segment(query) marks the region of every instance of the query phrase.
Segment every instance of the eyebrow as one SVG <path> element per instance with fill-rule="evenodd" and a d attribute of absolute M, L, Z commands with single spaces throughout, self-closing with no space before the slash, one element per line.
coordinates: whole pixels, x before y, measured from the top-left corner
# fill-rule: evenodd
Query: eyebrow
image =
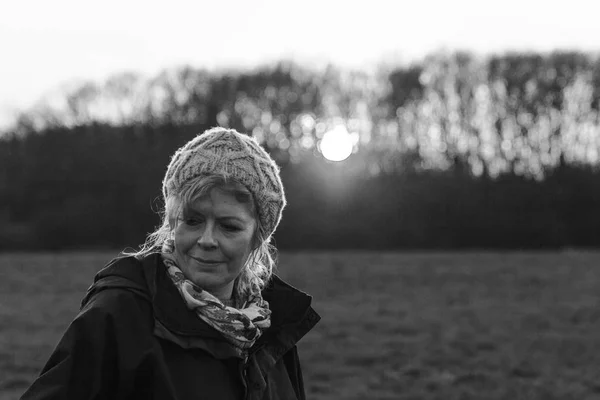
<path fill-rule="evenodd" d="M 216 216 L 216 219 L 220 221 L 228 220 L 231 221 L 235 221 L 243 224 L 247 224 L 250 222 L 249 221 L 240 217 L 232 215 L 222 215 L 220 216 Z M 192 207 L 188 207 L 184 213 L 195 215 L 204 215 L 203 213 L 196 209 Z"/>
<path fill-rule="evenodd" d="M 238 217 L 234 216 L 220 216 L 216 218 L 219 220 L 230 220 L 239 222 L 245 224 L 247 223 L 247 221 Z"/>

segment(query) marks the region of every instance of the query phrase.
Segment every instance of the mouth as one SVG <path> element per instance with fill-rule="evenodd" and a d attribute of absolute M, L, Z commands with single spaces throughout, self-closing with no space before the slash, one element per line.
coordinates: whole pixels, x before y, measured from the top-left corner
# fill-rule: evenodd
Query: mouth
<path fill-rule="evenodd" d="M 197 257 L 191 257 L 195 260 L 200 263 L 204 264 L 208 264 L 212 265 L 221 264 L 222 262 L 223 261 L 214 260 L 210 260 L 204 259 Z"/>

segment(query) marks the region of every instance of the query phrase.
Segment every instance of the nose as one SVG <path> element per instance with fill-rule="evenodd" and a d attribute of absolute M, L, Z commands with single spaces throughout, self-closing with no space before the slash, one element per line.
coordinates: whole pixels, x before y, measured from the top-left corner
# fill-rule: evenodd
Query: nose
<path fill-rule="evenodd" d="M 197 241 L 200 247 L 208 250 L 217 248 L 217 242 L 214 235 L 214 229 L 213 224 L 208 223 L 205 228 L 199 237 Z"/>

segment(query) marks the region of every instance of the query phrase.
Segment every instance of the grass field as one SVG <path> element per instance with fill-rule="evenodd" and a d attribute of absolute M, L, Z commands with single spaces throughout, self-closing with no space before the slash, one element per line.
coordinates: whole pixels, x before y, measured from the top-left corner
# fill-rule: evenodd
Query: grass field
<path fill-rule="evenodd" d="M 323 320 L 301 343 L 300 348 L 308 397 L 312 399 L 508 399 L 572 399 L 581 400 L 600 399 L 600 253 L 582 252 L 546 253 L 283 253 L 280 257 L 280 275 L 314 297 L 314 306 Z M 77 312 L 79 303 L 94 274 L 115 253 L 73 253 L 69 254 L 0 254 L 0 400 L 17 399 L 36 376 L 66 327 Z"/>

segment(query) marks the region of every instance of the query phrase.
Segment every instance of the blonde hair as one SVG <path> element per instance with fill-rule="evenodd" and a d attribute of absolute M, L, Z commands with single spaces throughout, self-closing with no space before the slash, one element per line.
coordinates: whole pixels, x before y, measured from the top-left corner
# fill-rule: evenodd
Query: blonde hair
<path fill-rule="evenodd" d="M 234 295 L 238 300 L 243 300 L 252 295 L 258 295 L 265 287 L 269 281 L 276 266 L 276 247 L 270 244 L 271 238 L 266 231 L 258 216 L 256 200 L 250 191 L 242 184 L 232 179 L 222 175 L 212 174 L 197 177 L 183 184 L 178 193 L 172 194 L 165 200 L 164 208 L 161 212 L 162 224 L 153 232 L 148 235 L 144 243 L 138 251 L 123 253 L 141 259 L 153 253 L 160 253 L 164 242 L 169 238 L 174 225 L 181 214 L 197 199 L 208 193 L 215 187 L 235 196 L 238 201 L 249 205 L 256 222 L 256 228 L 253 234 L 252 249 L 239 275 L 234 284 Z"/>

